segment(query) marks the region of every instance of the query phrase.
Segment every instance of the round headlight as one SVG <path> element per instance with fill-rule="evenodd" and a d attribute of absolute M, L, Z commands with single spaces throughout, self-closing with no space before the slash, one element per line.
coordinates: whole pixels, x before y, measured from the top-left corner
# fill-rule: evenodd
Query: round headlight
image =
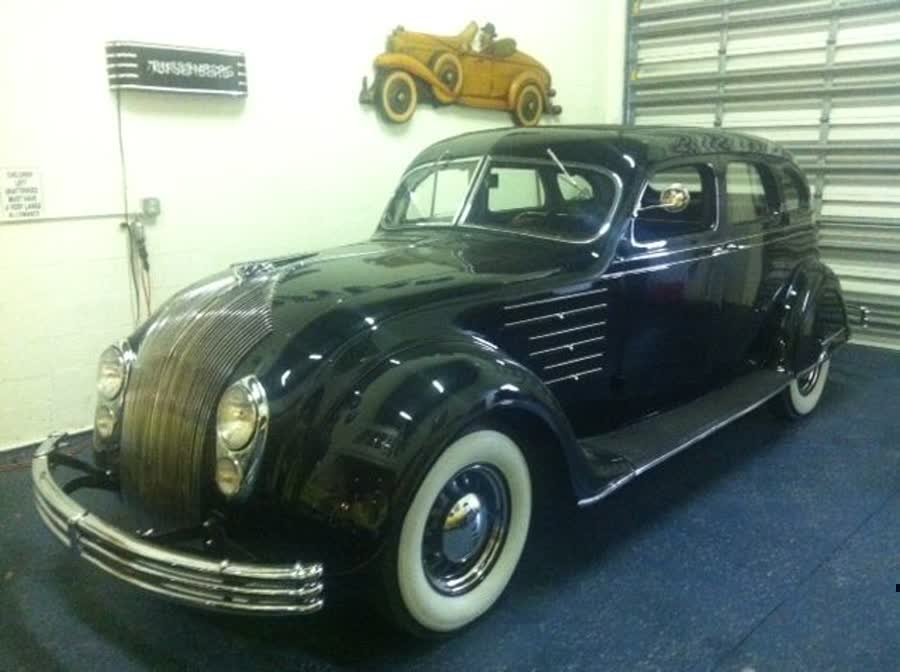
<path fill-rule="evenodd" d="M 121 391 L 125 381 L 126 373 L 126 365 L 124 356 L 121 350 L 115 346 L 111 346 L 102 353 L 98 366 L 97 383 L 98 392 L 106 399 L 114 399 Z"/>
<path fill-rule="evenodd" d="M 249 444 L 256 431 L 259 416 L 257 404 L 248 388 L 239 383 L 228 388 L 220 400 L 217 415 L 217 433 L 219 438 L 229 450 L 236 451 L 243 449 Z"/>
<path fill-rule="evenodd" d="M 234 495 L 240 490 L 242 478 L 242 474 L 240 466 L 236 460 L 232 458 L 223 457 L 218 459 L 216 463 L 215 478 L 218 487 L 225 496 L 230 497 Z"/>
<path fill-rule="evenodd" d="M 117 420 L 115 412 L 110 408 L 101 404 L 97 406 L 95 413 L 95 430 L 98 436 L 105 440 L 111 438 L 115 430 Z"/>

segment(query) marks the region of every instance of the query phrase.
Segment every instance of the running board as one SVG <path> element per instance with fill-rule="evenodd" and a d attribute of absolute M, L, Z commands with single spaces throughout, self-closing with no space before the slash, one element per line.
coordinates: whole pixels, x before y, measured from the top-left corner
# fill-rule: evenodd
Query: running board
<path fill-rule="evenodd" d="M 632 471 L 606 484 L 604 488 L 595 494 L 579 500 L 579 506 L 588 506 L 607 496 L 629 481 L 760 406 L 783 390 L 793 380 L 789 374 L 775 371 L 756 371 L 678 408 L 652 416 L 617 431 L 579 440 L 580 448 L 587 456 L 599 456 L 614 453 L 626 459 L 632 466 Z"/>

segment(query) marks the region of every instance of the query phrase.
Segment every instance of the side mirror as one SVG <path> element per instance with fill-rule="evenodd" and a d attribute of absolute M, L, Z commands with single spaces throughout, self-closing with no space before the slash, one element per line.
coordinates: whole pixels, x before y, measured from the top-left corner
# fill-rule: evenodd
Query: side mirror
<path fill-rule="evenodd" d="M 659 203 L 642 207 L 637 210 L 638 213 L 648 210 L 655 209 L 664 209 L 666 212 L 675 213 L 683 212 L 688 206 L 690 202 L 690 193 L 681 183 L 673 183 L 660 192 Z"/>

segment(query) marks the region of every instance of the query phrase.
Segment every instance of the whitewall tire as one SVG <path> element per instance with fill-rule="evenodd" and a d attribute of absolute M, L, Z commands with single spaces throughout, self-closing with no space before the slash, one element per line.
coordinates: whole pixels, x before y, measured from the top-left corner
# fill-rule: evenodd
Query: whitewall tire
<path fill-rule="evenodd" d="M 504 591 L 519 561 L 528 535 L 532 505 L 532 486 L 528 465 L 521 449 L 509 436 L 498 431 L 483 429 L 466 434 L 446 448 L 425 476 L 404 516 L 395 547 L 390 549 L 396 561 L 390 583 L 396 585 L 399 605 L 416 630 L 432 633 L 448 633 L 466 626 L 487 611 Z"/>
<path fill-rule="evenodd" d="M 826 359 L 819 364 L 793 380 L 782 394 L 783 407 L 789 417 L 799 418 L 810 414 L 817 406 L 824 391 L 828 376 L 830 365 L 830 360 Z"/>

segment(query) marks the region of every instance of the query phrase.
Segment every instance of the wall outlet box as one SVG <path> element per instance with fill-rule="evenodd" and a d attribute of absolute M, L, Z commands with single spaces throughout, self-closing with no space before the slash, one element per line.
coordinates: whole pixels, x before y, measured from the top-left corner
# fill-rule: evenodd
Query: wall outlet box
<path fill-rule="evenodd" d="M 143 217 L 149 219 L 153 219 L 159 216 L 161 210 L 160 199 L 153 197 L 148 197 L 141 200 L 141 212 Z"/>

